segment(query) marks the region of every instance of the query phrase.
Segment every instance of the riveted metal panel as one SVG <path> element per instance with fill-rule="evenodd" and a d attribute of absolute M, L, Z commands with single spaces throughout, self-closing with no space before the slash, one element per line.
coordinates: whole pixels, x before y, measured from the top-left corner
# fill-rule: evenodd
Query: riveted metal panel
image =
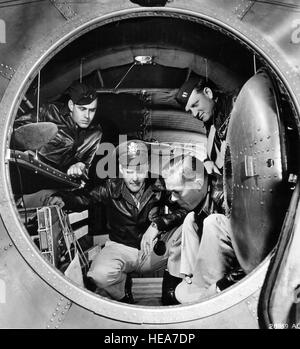
<path fill-rule="evenodd" d="M 0 328 L 46 328 L 53 323 L 54 327 L 59 324 L 58 318 L 63 318 L 63 310 L 61 306 L 59 307 L 58 303 L 70 303 L 70 301 L 61 295 L 53 288 L 46 284 L 25 261 L 6 232 L 6 228 L 0 218 L 0 274 L 1 288 L 0 290 L 2 297 L 0 297 Z M 57 324 L 53 319 L 53 314 L 58 306 L 60 311 L 57 317 Z M 34 253 L 30 252 L 33 259 L 34 259 Z M 5 295 L 1 293 L 5 292 Z"/>
<path fill-rule="evenodd" d="M 283 187 L 285 154 L 284 143 L 281 138 L 285 138 L 280 124 L 275 93 L 272 83 L 266 72 L 260 71 L 245 84 L 237 98 L 230 120 L 227 138 L 227 146 L 225 172 L 225 189 L 232 227 L 235 249 L 242 266 L 247 273 L 257 266 L 272 248 L 277 239 L 285 212 L 284 196 Z"/>
<path fill-rule="evenodd" d="M 6 64 L 2 63 L 0 63 L 0 76 L 9 80 L 12 78 L 16 70 L 12 67 Z"/>

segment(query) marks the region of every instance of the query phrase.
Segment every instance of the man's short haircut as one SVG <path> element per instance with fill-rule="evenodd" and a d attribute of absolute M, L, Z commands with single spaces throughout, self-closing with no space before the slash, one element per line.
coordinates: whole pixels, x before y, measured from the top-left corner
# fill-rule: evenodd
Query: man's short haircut
<path fill-rule="evenodd" d="M 212 81 L 209 79 L 204 78 L 206 77 L 200 77 L 198 83 L 195 85 L 194 90 L 195 88 L 197 92 L 201 92 L 203 91 L 205 87 L 207 87 L 211 89 L 214 95 L 215 96 L 217 97 L 221 92 L 220 88 Z"/>
<path fill-rule="evenodd" d="M 171 160 L 169 164 L 165 166 L 162 172 L 163 177 L 166 178 L 173 175 L 177 173 L 181 175 L 184 182 L 197 182 L 202 187 L 204 181 L 205 173 L 205 169 L 202 161 L 201 161 L 194 156 L 190 155 L 186 155 L 184 156 L 180 156 Z"/>

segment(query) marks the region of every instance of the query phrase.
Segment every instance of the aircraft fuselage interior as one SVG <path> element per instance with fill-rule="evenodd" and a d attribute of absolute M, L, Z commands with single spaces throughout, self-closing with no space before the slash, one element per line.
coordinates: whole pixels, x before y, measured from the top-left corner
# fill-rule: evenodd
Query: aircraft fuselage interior
<path fill-rule="evenodd" d="M 19 94 L 19 101 L 10 124 L 10 132 L 7 144 L 7 172 L 12 200 L 26 240 L 48 266 L 43 268 L 40 261 L 35 267 L 48 282 L 62 285 L 62 280 L 67 279 L 67 286 L 61 286 L 61 294 L 73 296 L 73 288 L 79 288 L 80 298 L 88 297 L 84 307 L 92 309 L 99 300 L 113 304 L 122 302 L 100 292 L 88 276 L 88 271 L 99 252 L 109 241 L 106 216 L 109 209 L 103 202 L 80 211 L 66 210 L 54 204 L 33 206 L 26 200 L 42 190 L 51 190 L 52 194 L 93 187 L 108 180 L 99 169 L 108 158 L 109 148 L 119 146 L 120 139 L 144 141 L 150 151 L 150 159 L 156 157 L 160 165 L 164 160 L 164 151 L 173 154 L 174 149 L 183 149 L 202 162 L 206 158 L 208 143 L 206 125 L 179 104 L 175 97 L 182 85 L 192 77 L 210 79 L 226 96 L 235 93 L 234 105 L 230 115 L 225 143 L 223 171 L 220 175 L 224 202 L 224 213 L 229 217 L 232 231 L 232 241 L 243 275 L 212 296 L 215 301 L 225 293 L 233 292 L 232 300 L 237 287 L 256 290 L 261 281 L 250 281 L 256 275 L 260 275 L 259 268 L 274 254 L 296 187 L 299 170 L 299 118 L 290 92 L 280 74 L 263 53 L 236 33 L 207 19 L 181 13 L 150 11 L 131 14 L 123 14 L 93 24 L 78 32 L 44 54 L 35 70 L 28 78 Z M 70 107 L 65 91 L 75 81 L 91 86 L 96 90 L 98 104 L 91 126 L 101 128 L 101 139 L 86 175 L 78 179 L 45 158 L 39 149 L 53 138 L 58 129 L 38 119 L 44 104 L 57 103 Z M 136 271 L 130 272 L 133 303 L 121 305 L 140 315 L 138 308 L 145 310 L 145 318 L 151 308 L 158 310 L 173 308 L 184 309 L 183 303 L 165 305 L 162 299 L 163 278 L 166 267 L 165 263 L 154 271 L 144 272 Z M 63 148 L 68 142 L 67 137 L 56 146 Z M 129 316 L 120 312 L 121 321 L 127 321 Z M 103 306 L 107 317 L 109 307 Z M 153 323 L 155 315 L 149 313 Z"/>

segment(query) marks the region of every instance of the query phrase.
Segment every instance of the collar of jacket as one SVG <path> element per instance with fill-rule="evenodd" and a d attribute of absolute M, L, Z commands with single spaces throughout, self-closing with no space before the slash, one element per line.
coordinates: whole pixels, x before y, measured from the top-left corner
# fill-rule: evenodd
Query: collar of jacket
<path fill-rule="evenodd" d="M 224 94 L 224 93 L 219 95 L 213 110 L 213 116 L 208 122 L 204 123 L 208 136 L 211 125 L 214 125 L 218 136 L 221 139 L 225 138 L 227 128 L 230 116 L 236 96 L 236 94 Z"/>
<path fill-rule="evenodd" d="M 151 179 L 153 178 L 146 178 L 145 189 L 141 199 L 142 199 L 140 203 L 140 210 L 143 208 L 153 194 L 157 194 L 160 198 L 160 194 L 164 189 L 165 191 L 165 187 L 161 178 Z M 123 179 L 121 178 L 117 180 L 114 192 L 111 196 L 115 199 L 120 199 L 118 198 L 122 197 L 131 204 L 135 205 L 133 198 L 129 195 L 129 190 L 126 190 L 126 185 Z"/>

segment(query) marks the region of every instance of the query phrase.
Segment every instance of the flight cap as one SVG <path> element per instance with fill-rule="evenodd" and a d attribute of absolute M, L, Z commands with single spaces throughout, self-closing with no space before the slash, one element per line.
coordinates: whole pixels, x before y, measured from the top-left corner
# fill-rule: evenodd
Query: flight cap
<path fill-rule="evenodd" d="M 182 85 L 177 93 L 175 97 L 178 103 L 184 107 L 185 107 L 192 92 L 195 87 L 199 81 L 199 77 L 193 76 Z"/>
<path fill-rule="evenodd" d="M 120 164 L 125 167 L 137 167 L 148 164 L 148 150 L 147 146 L 143 141 L 139 140 L 131 140 L 120 144 L 116 149 Z"/>
<path fill-rule="evenodd" d="M 97 94 L 95 89 L 92 87 L 82 83 L 76 81 L 72 83 L 70 87 L 66 91 L 69 95 L 74 104 L 79 105 L 87 105 L 91 103 L 97 98 Z"/>

